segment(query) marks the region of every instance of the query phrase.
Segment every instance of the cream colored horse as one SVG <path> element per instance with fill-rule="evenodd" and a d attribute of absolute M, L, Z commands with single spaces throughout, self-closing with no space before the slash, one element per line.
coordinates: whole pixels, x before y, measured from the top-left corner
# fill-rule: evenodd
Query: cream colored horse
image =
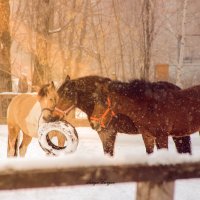
<path fill-rule="evenodd" d="M 33 137 L 38 137 L 37 133 L 39 124 L 48 120 L 49 120 L 58 100 L 58 96 L 53 82 L 49 83 L 51 84 L 47 84 L 40 88 L 38 94 L 21 94 L 13 98 L 11 102 L 8 107 L 7 113 L 8 135 L 8 144 L 7 155 L 10 156 L 18 156 L 18 136 L 21 129 L 23 136 L 22 142 L 19 148 L 19 154 L 22 158 L 26 154 L 27 148 L 31 141 Z M 57 132 L 51 132 L 50 138 L 57 136 L 59 146 L 64 146 L 65 141 L 65 137 Z"/>

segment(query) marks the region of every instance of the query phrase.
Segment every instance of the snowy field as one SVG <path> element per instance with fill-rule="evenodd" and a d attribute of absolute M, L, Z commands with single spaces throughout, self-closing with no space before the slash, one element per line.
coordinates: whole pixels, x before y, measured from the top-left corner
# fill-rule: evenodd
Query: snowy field
<path fill-rule="evenodd" d="M 0 200 L 5 200 L 67 200 L 65 199 L 74 200 L 131 200 L 135 199 L 136 187 L 136 183 L 127 183 L 121 184 L 113 183 L 115 184 L 103 185 L 91 185 L 81 186 L 59 187 L 55 188 L 25 189 L 6 191 L 0 191 Z M 104 155 L 100 141 L 96 132 L 89 128 L 77 128 L 79 136 L 79 145 L 77 150 L 74 154 L 69 156 L 77 156 L 81 157 L 88 156 L 95 159 L 96 157 Z M 138 157 L 142 158 L 147 156 L 146 155 L 141 136 L 134 136 L 122 134 L 118 134 L 115 150 L 115 158 L 122 157 L 126 158 L 126 155 L 131 153 L 133 159 Z M 175 200 L 200 200 L 200 179 L 188 179 L 186 180 L 176 181 L 175 192 Z M 0 161 L 5 161 L 6 157 L 7 139 L 7 126 L 0 126 Z M 41 149 L 38 143 L 37 139 L 34 139 L 30 145 L 26 157 L 32 159 L 45 157 L 44 153 Z M 192 134 L 192 143 L 193 153 L 196 157 L 200 156 L 200 136 L 197 134 Z M 174 145 L 170 139 L 170 153 L 175 154 L 175 150 Z"/>

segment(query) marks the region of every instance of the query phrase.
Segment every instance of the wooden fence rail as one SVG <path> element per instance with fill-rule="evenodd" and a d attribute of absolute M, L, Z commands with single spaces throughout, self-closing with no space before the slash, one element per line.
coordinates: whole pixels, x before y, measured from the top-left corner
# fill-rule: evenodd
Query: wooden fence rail
<path fill-rule="evenodd" d="M 8 189 L 31 188 L 45 187 L 60 186 L 81 185 L 88 184 L 110 184 L 128 182 L 139 182 L 137 190 L 137 200 L 141 200 L 146 199 L 150 200 L 155 199 L 163 199 L 161 200 L 169 199 L 173 199 L 174 181 L 178 179 L 200 178 L 200 162 L 192 162 L 194 163 L 189 163 L 162 165 L 155 165 L 149 166 L 141 164 L 137 165 L 117 165 L 95 166 L 83 166 L 56 168 L 45 168 L 27 169 L 19 170 L 10 168 L 5 170 L 0 170 L 0 190 Z"/>

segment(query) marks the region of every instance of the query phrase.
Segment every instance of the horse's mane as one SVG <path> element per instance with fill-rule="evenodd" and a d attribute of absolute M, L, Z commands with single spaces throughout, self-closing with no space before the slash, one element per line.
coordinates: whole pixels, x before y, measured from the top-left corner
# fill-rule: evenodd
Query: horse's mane
<path fill-rule="evenodd" d="M 38 92 L 38 96 L 42 97 L 46 96 L 48 91 L 48 86 L 49 88 L 50 84 L 45 84 L 42 86 L 41 87 Z"/>
<path fill-rule="evenodd" d="M 145 91 L 151 87 L 151 86 L 150 82 L 143 80 L 135 79 L 137 80 L 132 80 L 128 82 L 116 81 L 111 81 L 109 85 L 109 91 L 118 93 L 124 96 L 124 95 L 127 96 L 131 97 L 134 96 L 139 97 L 144 95 Z"/>
<path fill-rule="evenodd" d="M 148 97 L 152 98 L 153 96 L 162 94 L 167 91 L 167 92 L 176 90 L 180 90 L 181 89 L 177 86 L 171 83 L 163 81 L 157 82 L 152 82 L 141 79 L 142 80 L 137 79 L 127 82 L 115 81 L 111 81 L 108 88 L 111 92 L 115 92 L 121 95 L 124 95 L 130 97 L 130 98 L 133 97 L 140 99 L 144 97 Z"/>
<path fill-rule="evenodd" d="M 161 97 L 166 96 L 166 92 L 177 90 L 181 89 L 177 86 L 171 83 L 163 81 L 156 82 L 152 82 L 141 79 L 129 80 L 131 81 L 126 82 L 111 80 L 110 78 L 93 75 L 82 77 L 76 79 L 68 80 L 70 79 L 65 80 L 58 90 L 58 94 L 63 97 L 69 95 L 69 91 L 72 92 L 78 92 L 82 97 L 87 95 L 87 99 L 89 99 L 93 98 L 91 94 L 95 92 L 97 88 L 95 83 L 104 85 L 102 84 L 108 85 L 108 90 L 111 92 L 115 92 L 120 94 L 120 95 L 141 99 L 144 97 L 153 98 L 157 98 Z"/>
<path fill-rule="evenodd" d="M 110 78 L 93 75 L 89 75 L 91 76 L 80 77 L 76 79 L 69 80 L 65 80 L 61 86 L 59 87 L 58 91 L 57 91 L 59 95 L 65 96 L 67 94 L 66 89 L 71 90 L 78 92 L 90 93 L 95 91 L 96 90 L 96 86 L 95 84 L 96 82 L 102 84 L 103 84 L 112 80 Z"/>

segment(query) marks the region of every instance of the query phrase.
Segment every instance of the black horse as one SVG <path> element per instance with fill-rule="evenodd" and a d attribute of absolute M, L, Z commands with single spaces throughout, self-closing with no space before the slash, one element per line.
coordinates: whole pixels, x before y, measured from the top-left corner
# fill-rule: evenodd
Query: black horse
<path fill-rule="evenodd" d="M 87 114 L 89 122 L 93 111 L 95 103 L 96 92 L 97 90 L 97 85 L 102 84 L 102 85 L 107 84 L 112 80 L 104 77 L 96 76 L 89 76 L 83 77 L 76 79 L 70 80 L 68 75 L 63 84 L 58 88 L 59 101 L 57 105 L 57 109 L 63 112 L 69 108 L 75 106 L 77 107 Z M 117 133 L 138 134 L 138 131 L 133 122 L 130 118 L 125 115 L 121 114 L 117 114 L 117 115 L 110 123 L 108 128 L 101 130 L 98 134 L 101 140 L 105 154 L 110 154 L 108 155 L 113 156 L 115 142 Z M 173 138 L 174 142 L 179 153 L 191 153 L 191 147 L 190 136 L 185 136 L 181 138 Z M 173 84 L 166 82 L 159 82 L 154 89 L 157 92 L 161 92 L 166 89 L 171 90 L 180 90 L 180 88 Z M 126 94 L 131 98 L 130 92 Z"/>

